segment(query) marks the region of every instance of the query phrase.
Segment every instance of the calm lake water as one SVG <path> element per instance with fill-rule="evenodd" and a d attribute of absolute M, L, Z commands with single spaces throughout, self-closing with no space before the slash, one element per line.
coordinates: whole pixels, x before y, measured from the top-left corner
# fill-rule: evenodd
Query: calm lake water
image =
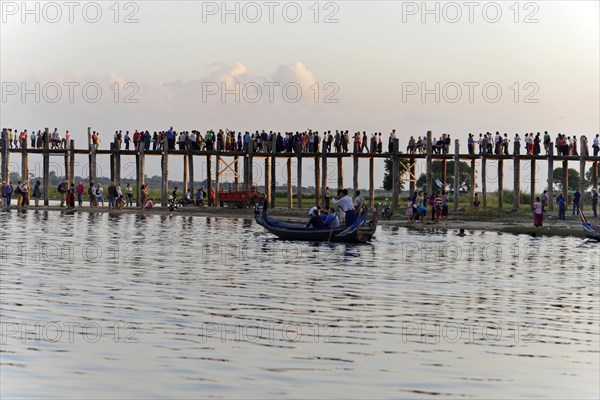
<path fill-rule="evenodd" d="M 476 231 L 461 239 L 452 231 L 410 232 L 402 228 L 380 227 L 375 241 L 366 245 L 295 243 L 279 241 L 249 219 L 208 218 L 199 216 L 74 213 L 32 211 L 0 213 L 1 319 L 0 392 L 1 398 L 186 398 L 404 398 L 449 397 L 518 398 L 530 397 L 599 398 L 600 252 L 598 244 L 574 238 L 542 238 Z"/>

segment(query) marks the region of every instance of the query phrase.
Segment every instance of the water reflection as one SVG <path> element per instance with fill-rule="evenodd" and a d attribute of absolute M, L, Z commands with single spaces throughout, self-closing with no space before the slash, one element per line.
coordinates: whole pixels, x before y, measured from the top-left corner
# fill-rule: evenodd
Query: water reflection
<path fill-rule="evenodd" d="M 442 227 L 425 233 L 394 227 L 381 228 L 372 244 L 362 245 L 287 242 L 275 239 L 251 220 L 169 214 L 64 213 L 35 210 L 27 213 L 1 213 L 2 344 L 0 363 L 1 397 L 80 397 L 92 391 L 99 397 L 314 397 L 364 398 L 445 396 L 512 397 L 598 397 L 599 257 L 598 245 L 572 238 L 538 238 L 474 231 L 462 239 Z"/>

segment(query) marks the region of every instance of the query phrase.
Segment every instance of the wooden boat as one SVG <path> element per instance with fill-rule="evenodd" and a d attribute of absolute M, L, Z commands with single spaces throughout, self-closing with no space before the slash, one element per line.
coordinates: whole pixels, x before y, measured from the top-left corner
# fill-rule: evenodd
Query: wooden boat
<path fill-rule="evenodd" d="M 590 223 L 589 222 L 582 211 L 580 209 L 579 211 L 580 217 L 582 222 L 582 226 L 586 233 L 586 237 L 596 240 L 600 241 L 600 226 L 594 225 Z"/>
<path fill-rule="evenodd" d="M 318 228 L 306 227 L 305 224 L 298 224 L 276 220 L 267 215 L 266 208 L 261 211 L 255 210 L 255 219 L 257 223 L 279 238 L 285 240 L 328 242 L 363 243 L 370 241 L 374 235 L 377 225 L 377 210 L 370 210 L 366 209 L 357 217 L 356 222 L 349 227 L 341 226 L 338 228 Z M 369 213 L 371 217 L 369 220 Z"/>

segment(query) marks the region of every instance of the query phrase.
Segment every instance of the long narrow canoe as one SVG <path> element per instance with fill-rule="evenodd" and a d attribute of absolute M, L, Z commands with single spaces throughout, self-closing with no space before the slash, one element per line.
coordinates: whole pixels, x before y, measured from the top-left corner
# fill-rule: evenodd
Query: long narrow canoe
<path fill-rule="evenodd" d="M 328 228 L 314 228 L 303 225 L 280 221 L 267 216 L 266 210 L 262 212 L 255 211 L 255 221 L 271 233 L 284 240 L 328 242 L 359 243 L 364 243 L 370 241 L 374 235 L 377 227 L 377 210 L 367 210 L 359 215 L 354 224 L 350 227 Z M 367 219 L 371 213 L 371 220 Z"/>

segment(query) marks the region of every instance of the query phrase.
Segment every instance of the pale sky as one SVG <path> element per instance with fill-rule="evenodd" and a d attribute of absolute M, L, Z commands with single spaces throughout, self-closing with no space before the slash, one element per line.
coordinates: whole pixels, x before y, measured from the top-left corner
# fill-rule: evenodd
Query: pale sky
<path fill-rule="evenodd" d="M 227 2 L 232 14 L 223 14 L 224 2 L 174 1 L 119 2 L 118 16 L 113 1 L 75 2 L 70 23 L 69 7 L 62 2 L 27 2 L 30 14 L 24 13 L 22 2 L 1 1 L 0 76 L 2 83 L 0 126 L 21 129 L 55 128 L 71 131 L 78 147 L 83 146 L 87 126 L 103 133 L 105 147 L 116 129 L 181 130 L 201 129 L 270 130 L 339 129 L 381 131 L 386 139 L 392 129 L 398 130 L 402 149 L 411 135 L 448 133 L 462 141 L 465 151 L 467 134 L 498 130 L 509 134 L 541 131 L 592 136 L 600 131 L 599 102 L 599 1 L 475 2 L 472 9 L 463 2 L 426 2 L 431 14 L 425 14 L 423 2 L 366 1 L 308 2 Z M 237 104 L 233 93 L 221 99 L 221 83 L 232 89 L 237 82 L 243 91 Z M 298 102 L 293 103 L 283 97 L 282 86 L 293 86 L 286 94 L 293 98 L 297 86 L 303 90 Z M 367 187 L 366 162 L 361 173 L 361 186 Z M 158 174 L 158 164 L 151 162 L 147 174 Z M 85 100 L 95 97 L 98 86 L 102 91 L 96 104 Z M 53 104 L 57 86 L 62 89 L 62 98 Z M 421 87 L 433 90 L 422 102 Z M 351 184 L 351 165 L 346 166 L 346 182 Z M 435 82 L 439 82 L 439 103 L 435 103 Z M 256 86 L 263 94 L 254 104 Z M 98 8 L 102 12 L 97 23 L 87 22 L 95 19 Z M 502 93 L 497 102 L 492 102 L 499 87 Z M 312 185 L 312 175 L 307 175 L 304 185 Z M 269 86 L 264 82 L 270 82 L 274 97 L 269 100 Z M 457 86 L 463 94 L 455 103 Z M 127 95 L 138 103 L 124 102 Z M 469 87 L 473 88 L 472 103 L 469 98 Z M 420 92 L 412 94 L 406 90 L 416 88 Z M 122 23 L 129 16 L 135 23 Z M 74 88 L 70 103 L 69 84 Z M 273 22 L 268 22 L 271 4 Z M 23 87 L 34 92 L 23 95 Z"/>

